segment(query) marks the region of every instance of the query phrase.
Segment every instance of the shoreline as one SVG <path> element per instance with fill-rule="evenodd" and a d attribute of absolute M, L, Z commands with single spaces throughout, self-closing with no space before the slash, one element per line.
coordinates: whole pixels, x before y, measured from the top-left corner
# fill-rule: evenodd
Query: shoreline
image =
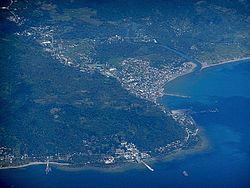
<path fill-rule="evenodd" d="M 170 162 L 174 160 L 181 160 L 185 158 L 186 156 L 200 153 L 204 153 L 210 151 L 211 147 L 210 143 L 207 137 L 205 136 L 204 129 L 199 126 L 198 125 L 199 131 L 198 135 L 200 136 L 201 140 L 198 144 L 191 148 L 186 150 L 179 150 L 175 151 L 172 153 L 165 156 L 151 158 L 150 160 L 146 160 L 145 162 L 150 165 L 150 166 L 160 162 L 166 163 L 164 162 Z M 127 163 L 117 166 L 104 168 L 98 167 L 92 167 L 90 166 L 75 168 L 70 167 L 62 166 L 57 167 L 57 169 L 64 171 L 73 172 L 85 171 L 89 170 L 107 173 L 119 173 L 131 170 L 142 170 L 147 169 L 146 166 L 141 163 L 137 163 L 133 162 L 135 163 Z M 157 168 L 155 169 L 153 170 L 157 172 Z"/>
<path fill-rule="evenodd" d="M 250 60 L 250 57 L 244 57 L 246 58 L 241 58 L 225 61 L 219 63 L 213 64 L 211 64 L 201 63 L 201 68 L 197 71 L 201 71 L 210 67 L 218 66 L 221 65 L 230 63 L 239 62 L 247 60 Z M 195 69 L 198 65 L 196 63 L 192 62 L 187 62 L 187 63 L 192 65 L 192 66 L 188 71 L 183 73 L 179 75 L 177 75 L 168 80 L 164 85 L 164 92 L 165 90 L 165 86 L 172 81 L 178 78 L 191 73 L 195 71 Z M 170 96 L 172 96 L 184 98 L 191 98 L 190 96 L 186 96 L 178 94 L 172 93 L 164 93 L 163 96 L 165 95 Z"/>
<path fill-rule="evenodd" d="M 199 128 L 199 132 L 198 134 L 200 137 L 201 141 L 196 145 L 194 147 L 187 150 L 180 150 L 176 152 L 169 155 L 168 155 L 161 160 L 159 161 L 168 162 L 175 160 L 182 160 L 184 158 L 189 155 L 192 155 L 200 153 L 205 153 L 210 151 L 211 150 L 211 146 L 210 142 L 205 133 L 205 129 L 203 127 L 199 126 L 196 126 Z"/>
<path fill-rule="evenodd" d="M 54 165 L 57 169 L 65 171 L 72 171 L 70 172 L 79 171 L 93 170 L 95 171 L 112 173 L 110 172 L 122 172 L 132 170 L 140 169 L 144 169 L 147 167 L 141 163 L 126 163 L 119 165 L 111 167 L 107 167 L 107 168 L 91 166 L 79 167 L 69 167 L 72 165 L 68 163 L 50 162 L 31 162 L 26 164 L 21 165 L 4 167 L 0 167 L 0 170 L 9 169 L 25 168 L 26 167 L 36 165 L 47 165 L 48 163 Z M 186 150 L 182 150 L 180 149 L 169 154 L 165 156 L 161 156 L 160 158 L 151 158 L 150 160 L 144 161 L 151 165 L 157 162 L 167 162 L 178 159 L 180 157 L 184 157 L 187 155 L 191 154 L 198 153 L 204 150 L 208 147 L 208 143 L 206 142 L 207 138 L 202 134 L 200 134 L 201 140 L 202 141 L 195 146 L 191 148 Z M 191 68 L 189 69 L 185 72 L 170 79 L 165 85 L 179 77 L 180 77 L 193 72 L 197 66 L 195 63 L 191 62 L 186 63 L 191 64 Z M 173 94 L 165 94 L 168 95 L 175 95 Z M 201 128 L 199 127 L 200 132 L 201 132 Z"/>
<path fill-rule="evenodd" d="M 26 164 L 14 166 L 4 167 L 0 167 L 0 170 L 9 169 L 13 169 L 22 168 L 35 165 L 45 165 L 49 164 L 61 166 L 68 166 L 71 164 L 67 163 L 51 162 L 31 162 Z"/>
<path fill-rule="evenodd" d="M 146 169 L 146 166 L 141 163 L 135 163 L 137 162 L 130 163 L 126 163 L 119 165 L 111 167 L 106 167 L 108 168 L 102 167 L 87 166 L 85 167 L 70 167 L 72 166 L 68 163 L 50 162 L 31 162 L 26 164 L 14 166 L 4 167 L 0 167 L 0 170 L 14 169 L 23 168 L 30 166 L 39 165 L 47 165 L 47 163 L 52 164 L 50 165 L 55 165 L 54 167 L 59 170 L 71 172 L 75 172 L 91 170 L 93 171 L 109 173 L 119 173 L 131 170 L 142 170 Z M 152 165 L 156 163 L 163 162 L 170 162 L 174 160 L 180 160 L 184 158 L 188 155 L 192 155 L 198 153 L 206 152 L 210 149 L 210 145 L 208 140 L 204 133 L 204 132 L 203 128 L 199 127 L 199 133 L 198 133 L 201 139 L 200 143 L 199 143 L 195 146 L 191 148 L 186 150 L 182 150 L 180 149 L 172 153 L 165 156 L 160 156 L 159 158 L 155 157 L 145 161 L 147 164 Z M 154 170 L 157 171 L 157 169 Z"/>
<path fill-rule="evenodd" d="M 158 158 L 154 158 L 145 161 L 149 166 L 153 165 L 156 163 L 164 162 L 162 163 L 170 162 L 174 160 L 181 160 L 185 158 L 186 156 L 209 151 L 210 147 L 209 142 L 206 138 L 202 137 L 202 141 L 196 146 L 187 150 L 178 150 L 173 153 L 170 154 L 163 157 Z M 147 167 L 141 163 L 126 163 L 118 166 L 105 168 L 97 167 L 91 167 L 91 166 L 75 168 L 69 167 L 58 167 L 56 168 L 63 171 L 74 172 L 85 171 L 89 170 L 106 173 L 120 173 L 132 170 L 147 170 Z M 157 171 L 157 168 L 153 167 L 154 171 L 158 172 Z"/>
<path fill-rule="evenodd" d="M 116 172 L 122 172 L 130 170 L 140 169 L 144 169 L 146 168 L 143 164 L 137 163 L 126 163 L 119 166 L 109 167 L 106 168 L 90 166 L 82 167 L 69 167 L 72 166 L 68 163 L 50 162 L 32 162 L 25 164 L 21 165 L 4 167 L 0 167 L 0 170 L 11 169 L 25 168 L 26 167 L 36 165 L 47 165 L 47 163 L 54 165 L 57 169 L 65 171 L 72 171 L 70 172 L 79 171 L 92 170 L 102 172 L 109 172 L 107 173 Z M 209 145 L 210 145 L 208 140 L 204 133 L 204 129 L 198 126 L 199 128 L 199 133 L 201 140 L 202 141 L 195 146 L 194 147 L 187 150 L 182 150 L 180 149 L 168 155 L 158 158 L 153 158 L 147 161 L 146 162 L 151 165 L 157 162 L 169 162 L 173 160 L 180 160 L 186 156 L 187 155 L 191 155 L 197 153 L 204 152 L 210 149 Z M 185 72 L 179 75 L 173 77 L 165 83 L 165 85 L 179 77 L 180 77 L 193 72 L 197 66 L 194 62 L 188 62 L 186 63 L 191 64 L 191 68 L 189 69 Z M 222 62 L 217 64 L 207 65 L 203 65 L 202 63 L 202 67 L 200 70 L 210 67 L 228 63 L 233 62 L 245 60 L 250 60 L 250 56 L 246 58 L 238 59 Z M 175 95 L 177 94 L 172 94 L 166 93 L 166 95 Z"/>
<path fill-rule="evenodd" d="M 160 97 L 161 99 L 164 95 L 171 96 L 179 97 L 184 98 L 191 98 L 190 96 L 186 96 L 174 93 L 169 93 L 165 92 L 165 86 L 176 79 L 183 76 L 191 73 L 194 72 L 195 68 L 196 70 L 197 65 L 196 63 L 189 61 L 191 62 L 187 62 L 187 64 L 191 64 L 191 68 L 189 69 L 185 72 L 179 75 L 177 75 L 171 78 L 164 84 L 163 89 L 164 87 L 164 92 L 162 96 Z"/>
<path fill-rule="evenodd" d="M 210 67 L 218 66 L 221 65 L 230 63 L 243 61 L 248 60 L 250 60 L 250 57 L 246 57 L 242 58 L 239 58 L 230 60 L 217 63 L 213 64 L 200 63 L 201 65 L 201 66 L 200 70 L 197 71 L 201 71 Z M 169 79 L 165 84 L 166 85 L 170 82 L 178 78 L 188 74 L 194 72 L 196 67 L 198 66 L 197 64 L 191 61 L 186 63 L 191 64 L 192 67 L 185 72 L 179 75 L 177 75 Z"/>
<path fill-rule="evenodd" d="M 206 64 L 202 63 L 202 68 L 199 70 L 203 70 L 210 67 L 221 65 L 229 63 L 238 62 L 239 61 L 250 60 L 250 57 L 244 57 L 246 58 L 241 58 L 225 61 L 214 64 Z"/>
<path fill-rule="evenodd" d="M 185 72 L 179 75 L 177 75 L 169 79 L 164 85 L 165 85 L 174 80 L 187 74 L 194 72 L 194 71 L 197 66 L 195 63 L 191 62 L 187 62 L 187 64 L 191 64 L 192 67 Z"/>

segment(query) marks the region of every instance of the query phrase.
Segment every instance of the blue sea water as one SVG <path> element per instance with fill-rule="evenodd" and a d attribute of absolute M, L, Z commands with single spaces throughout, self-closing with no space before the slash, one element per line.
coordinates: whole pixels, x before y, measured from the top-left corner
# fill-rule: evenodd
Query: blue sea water
<path fill-rule="evenodd" d="M 156 187 L 154 188 L 176 187 L 250 187 L 250 86 L 250 62 L 241 62 L 222 65 L 205 69 L 179 78 L 170 83 L 166 87 L 166 92 L 187 95 L 191 97 L 186 99 L 168 96 L 163 97 L 161 101 L 169 109 L 190 109 L 193 113 L 192 115 L 199 126 L 202 126 L 210 143 L 211 150 L 205 152 L 189 155 L 183 158 L 168 162 L 161 162 L 151 165 L 155 169 L 154 173 L 148 170 L 134 170 L 118 173 L 107 173 L 92 171 L 67 172 L 54 169 L 49 175 L 45 175 L 45 166 L 33 166 L 21 169 L 4 170 L 0 172 L 0 179 L 1 187 L 88 187 Z M 186 170 L 189 176 L 185 177 L 182 172 Z M 212 110 L 216 110 L 216 112 L 209 112 Z"/>

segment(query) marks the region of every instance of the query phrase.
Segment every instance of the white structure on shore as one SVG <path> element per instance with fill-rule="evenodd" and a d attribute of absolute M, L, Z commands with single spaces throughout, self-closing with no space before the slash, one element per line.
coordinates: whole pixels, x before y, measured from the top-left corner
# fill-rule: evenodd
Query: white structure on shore
<path fill-rule="evenodd" d="M 141 161 L 150 171 L 154 171 L 154 169 L 152 168 L 147 164 L 143 161 Z"/>

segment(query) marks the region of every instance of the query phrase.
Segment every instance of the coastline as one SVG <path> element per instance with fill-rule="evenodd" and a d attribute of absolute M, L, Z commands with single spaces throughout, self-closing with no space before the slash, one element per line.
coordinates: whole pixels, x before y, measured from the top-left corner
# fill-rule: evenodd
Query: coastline
<path fill-rule="evenodd" d="M 250 57 L 244 57 L 246 58 L 241 58 L 225 61 L 219 63 L 213 64 L 199 63 L 201 64 L 201 68 L 198 70 L 201 71 L 210 67 L 218 66 L 221 65 L 230 63 L 239 62 L 247 60 L 250 60 Z M 164 85 L 165 86 L 170 82 L 178 78 L 191 73 L 195 71 L 195 70 L 198 65 L 196 63 L 192 62 L 188 62 L 186 63 L 191 64 L 192 67 L 185 72 L 179 75 L 177 75 L 169 79 Z M 190 96 L 186 96 L 177 94 L 168 93 L 164 93 L 164 95 L 174 96 L 177 97 L 186 98 L 190 98 Z"/>
<path fill-rule="evenodd" d="M 88 171 L 94 171 L 106 173 L 119 173 L 131 170 L 136 170 L 145 169 L 146 167 L 142 164 L 134 162 L 132 163 L 126 163 L 115 166 L 109 167 L 99 167 L 91 166 L 77 167 L 57 166 L 55 167 L 59 170 L 70 172 Z"/>
<path fill-rule="evenodd" d="M 191 68 L 186 71 L 183 73 L 179 75 L 177 75 L 171 78 L 164 84 L 163 89 L 164 87 L 165 88 L 166 85 L 172 81 L 178 78 L 191 73 L 194 72 L 195 68 L 196 70 L 197 65 L 196 63 L 189 61 L 191 62 L 188 62 L 186 63 L 191 65 Z M 185 98 L 190 98 L 190 96 L 186 96 L 173 93 L 166 93 L 165 90 L 164 88 L 164 90 L 163 96 L 160 97 L 163 97 L 165 95 L 178 97 Z"/>
<path fill-rule="evenodd" d="M 54 167 L 59 170 L 71 172 L 85 171 L 89 170 L 107 173 L 119 173 L 131 170 L 142 170 L 146 169 L 146 166 L 141 163 L 135 163 L 137 162 L 129 163 L 125 163 L 120 165 L 108 167 L 96 167 L 92 166 L 78 167 L 73 167 L 68 163 L 50 162 L 31 162 L 26 164 L 14 166 L 4 167 L 0 167 L 0 170 L 14 169 L 23 168 L 30 166 L 39 165 L 47 165 L 47 163 L 48 163 L 52 165 L 56 165 Z M 209 151 L 211 147 L 210 146 L 209 141 L 205 135 L 204 130 L 203 128 L 198 126 L 199 130 L 200 141 L 198 144 L 191 148 L 186 150 L 181 150 L 179 149 L 170 154 L 164 156 L 156 157 L 150 159 L 145 161 L 146 163 L 150 165 L 154 165 L 155 163 L 164 162 L 170 162 L 174 160 L 181 160 L 186 157 L 186 156 Z"/>
<path fill-rule="evenodd" d="M 186 150 L 181 150 L 177 151 L 174 153 L 168 155 L 162 158 L 160 161 L 167 162 L 169 162 L 175 160 L 180 160 L 184 158 L 188 155 L 193 155 L 199 153 L 205 153 L 210 151 L 211 150 L 211 146 L 210 142 L 205 133 L 205 129 L 200 126 L 196 126 L 199 128 L 199 132 L 198 134 L 200 137 L 200 142 L 198 144 L 191 148 Z"/>
<path fill-rule="evenodd" d="M 191 62 L 188 62 L 186 63 L 191 65 L 191 68 L 189 69 L 185 72 L 179 75 L 177 75 L 169 79 L 165 84 L 165 85 L 174 80 L 177 78 L 178 78 L 185 75 L 193 72 L 197 66 L 195 63 Z"/>
<path fill-rule="evenodd" d="M 96 171 L 105 172 L 111 173 L 109 172 L 122 172 L 130 170 L 140 169 L 144 169 L 147 167 L 141 163 L 135 163 L 137 162 L 129 163 L 125 163 L 120 165 L 108 167 L 97 167 L 93 166 L 75 167 L 71 167 L 71 164 L 67 163 L 51 162 L 32 162 L 25 164 L 21 165 L 4 167 L 0 167 L 0 170 L 9 169 L 13 169 L 22 168 L 35 165 L 47 165 L 48 163 L 54 165 L 57 169 L 65 171 L 73 171 L 71 172 L 78 171 L 92 170 Z M 202 151 L 208 147 L 208 142 L 206 142 L 207 138 L 203 135 L 200 135 L 201 139 L 201 142 L 193 147 L 189 149 L 185 150 L 179 150 L 175 151 L 172 153 L 162 157 L 158 158 L 152 158 L 149 160 L 144 161 L 151 165 L 157 162 L 167 162 L 181 158 L 185 157 L 187 155 L 197 153 L 201 151 Z M 179 75 L 172 77 L 169 81 L 165 83 L 165 85 L 179 77 L 180 77 L 193 72 L 197 66 L 195 63 L 191 62 L 187 62 L 187 64 L 191 64 L 191 68 Z M 200 126 L 198 130 L 201 130 Z M 169 95 L 173 95 L 171 94 L 166 94 Z"/>
<path fill-rule="evenodd" d="M 13 169 L 22 168 L 35 165 L 47 165 L 47 163 L 54 165 L 57 169 L 65 171 L 69 171 L 73 172 L 80 171 L 92 170 L 102 172 L 114 173 L 117 172 L 122 172 L 130 170 L 140 169 L 144 169 L 146 168 L 143 164 L 137 163 L 126 163 L 116 166 L 108 167 L 106 168 L 90 166 L 82 167 L 71 167 L 70 163 L 48 162 L 31 162 L 26 164 L 14 166 L 4 167 L 0 167 L 0 170 L 9 169 Z M 152 165 L 157 162 L 169 162 L 173 160 L 179 160 L 183 159 L 186 155 L 190 155 L 202 152 L 206 152 L 206 151 L 210 150 L 210 145 L 208 140 L 204 133 L 204 131 L 202 127 L 198 126 L 199 127 L 199 131 L 198 135 L 200 136 L 201 140 L 198 144 L 191 148 L 186 150 L 182 150 L 180 149 L 172 153 L 165 156 L 160 157 L 160 159 L 158 158 L 150 158 L 152 159 L 145 161 L 149 164 Z M 189 69 L 185 72 L 179 75 L 177 75 L 168 80 L 165 84 L 165 85 L 179 77 L 186 75 L 193 72 L 197 66 L 194 62 L 188 62 L 186 63 L 191 64 L 191 68 Z M 200 70 L 210 67 L 228 63 L 246 60 L 250 60 L 250 57 L 238 59 L 222 62 L 217 64 L 207 65 L 202 64 L 202 68 Z M 176 95 L 174 94 L 170 94 L 166 93 L 166 95 Z"/>
<path fill-rule="evenodd" d="M 198 125 L 199 131 L 198 135 L 199 135 L 201 140 L 198 144 L 191 148 L 186 150 L 179 150 L 175 151 L 172 153 L 165 156 L 162 156 L 158 158 L 156 157 L 145 161 L 146 163 L 150 165 L 150 166 L 160 162 L 170 162 L 174 160 L 180 160 L 184 159 L 187 155 L 193 155 L 198 153 L 202 153 L 209 152 L 211 148 L 210 142 L 209 141 L 205 135 L 205 130 L 199 126 Z M 136 162 L 132 163 L 124 163 L 124 164 L 112 167 L 103 168 L 99 167 L 95 167 L 89 166 L 76 168 L 72 167 L 62 166 L 57 166 L 56 168 L 63 171 L 73 172 L 84 171 L 90 170 L 95 171 L 107 173 L 119 173 L 131 170 L 142 170 L 146 169 L 146 166 L 141 163 L 137 163 Z M 157 169 L 154 170 L 157 172 Z"/>
<path fill-rule="evenodd" d="M 13 169 L 22 168 L 34 165 L 45 165 L 49 164 L 62 166 L 66 166 L 70 165 L 69 163 L 65 163 L 53 162 L 31 162 L 26 164 L 14 166 L 4 167 L 0 167 L 0 170 L 9 169 Z"/>
<path fill-rule="evenodd" d="M 211 67 L 220 65 L 230 63 L 241 61 L 248 60 L 250 60 L 250 57 L 244 57 L 246 58 L 241 58 L 225 61 L 214 64 L 210 64 L 202 63 L 202 67 L 201 70 Z"/>

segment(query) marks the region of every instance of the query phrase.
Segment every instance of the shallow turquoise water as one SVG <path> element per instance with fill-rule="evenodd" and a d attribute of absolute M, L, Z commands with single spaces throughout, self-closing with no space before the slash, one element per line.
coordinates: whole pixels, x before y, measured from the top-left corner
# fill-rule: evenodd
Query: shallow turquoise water
<path fill-rule="evenodd" d="M 0 171 L 0 182 L 2 187 L 42 187 L 158 187 L 156 188 L 165 187 L 249 187 L 250 183 L 250 104 L 250 62 L 243 63 L 232 63 L 211 68 L 184 76 L 170 83 L 166 88 L 167 93 L 174 93 L 191 96 L 190 100 L 184 98 L 164 96 L 161 101 L 170 109 L 178 109 L 182 108 L 191 109 L 194 118 L 198 125 L 204 128 L 206 134 L 212 148 L 206 152 L 187 156 L 182 159 L 175 160 L 171 162 L 161 162 L 153 165 L 155 172 L 151 172 L 147 170 L 133 170 L 121 173 L 104 173 L 91 171 L 75 172 L 65 172 L 54 169 L 49 175 L 45 175 L 45 166 L 34 166 L 22 169 Z M 183 170 L 187 171 L 190 176 L 186 177 L 182 174 Z M 215 109 L 219 112 L 214 113 L 208 112 Z"/>

